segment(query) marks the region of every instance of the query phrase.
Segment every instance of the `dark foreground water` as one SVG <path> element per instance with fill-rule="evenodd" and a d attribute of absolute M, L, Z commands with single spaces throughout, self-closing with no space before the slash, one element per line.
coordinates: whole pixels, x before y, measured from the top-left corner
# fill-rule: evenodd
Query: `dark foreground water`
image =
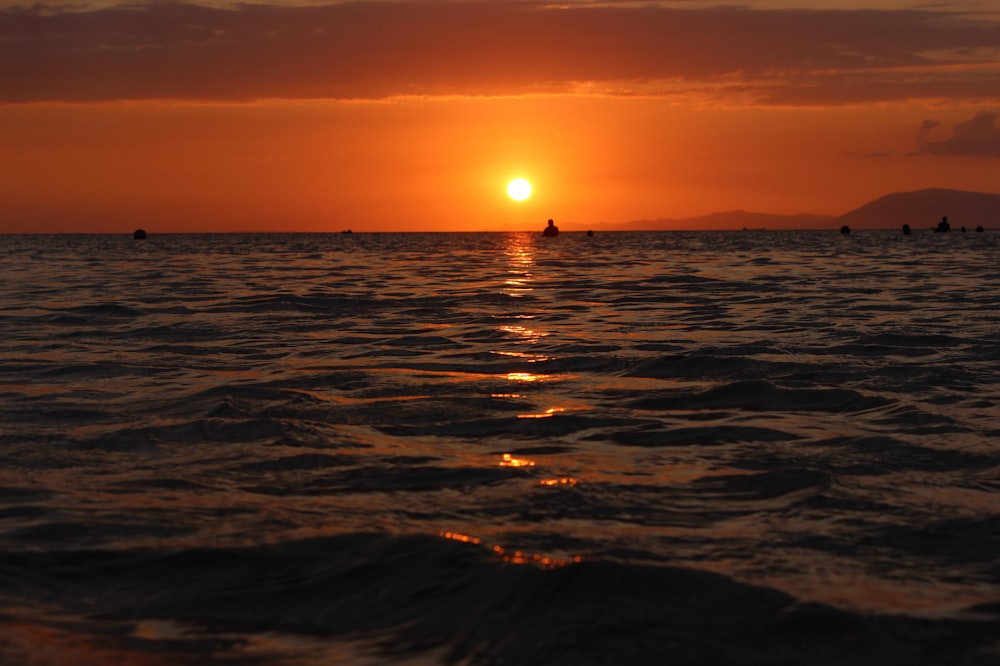
<path fill-rule="evenodd" d="M 615 233 L 544 238 L 531 234 L 159 235 L 142 242 L 119 236 L 0 236 L 0 664 L 461 664 L 497 666 L 619 664 L 998 664 L 1000 657 L 1000 258 L 996 235 L 869 232 Z"/>

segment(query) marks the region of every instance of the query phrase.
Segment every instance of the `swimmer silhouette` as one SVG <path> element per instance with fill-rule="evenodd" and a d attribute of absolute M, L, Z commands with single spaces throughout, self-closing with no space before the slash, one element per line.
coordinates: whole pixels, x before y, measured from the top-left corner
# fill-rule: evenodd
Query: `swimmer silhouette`
<path fill-rule="evenodd" d="M 147 233 L 144 229 L 140 228 L 134 231 L 133 235 L 133 239 L 139 240 L 147 238 Z"/>
<path fill-rule="evenodd" d="M 935 233 L 945 233 L 950 232 L 950 225 L 947 220 L 947 216 L 943 216 L 941 222 L 939 222 L 935 229 Z"/>
<path fill-rule="evenodd" d="M 905 223 L 902 227 L 902 233 L 905 235 L 909 235 L 911 234 L 911 230 L 909 225 Z"/>
<path fill-rule="evenodd" d="M 559 232 L 558 227 L 555 226 L 553 220 L 549 219 L 546 227 L 543 231 L 542 235 L 550 237 L 556 236 Z"/>
<path fill-rule="evenodd" d="M 844 235 L 846 235 L 850 234 L 850 227 L 846 225 L 843 225 L 840 229 L 840 233 Z"/>

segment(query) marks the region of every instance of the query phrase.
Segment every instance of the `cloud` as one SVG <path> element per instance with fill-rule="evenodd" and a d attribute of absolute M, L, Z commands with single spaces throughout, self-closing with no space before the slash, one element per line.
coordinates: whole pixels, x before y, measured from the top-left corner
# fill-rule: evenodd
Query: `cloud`
<path fill-rule="evenodd" d="M 1000 158 L 1000 129 L 994 125 L 998 114 L 982 110 L 971 119 L 954 125 L 952 136 L 942 141 L 928 141 L 928 135 L 941 123 L 931 120 L 925 120 L 920 127 L 918 134 L 919 152 L 934 155 L 980 156 Z"/>
<path fill-rule="evenodd" d="M 556 5 L 538 1 L 487 0 L 480 2 L 343 2 L 319 5 L 245 4 L 218 6 L 158 2 L 81 11 L 25 8 L 0 11 L 0 103 L 48 100 L 87 101 L 160 98 L 242 100 L 264 98 L 320 98 L 371 99 L 405 95 L 493 95 L 596 90 L 614 94 L 667 94 L 686 87 L 765 104 L 831 104 L 918 98 L 983 98 L 982 90 L 1000 90 L 1000 24 L 961 12 L 901 10 L 757 10 L 735 7 L 670 8 L 648 4 Z"/>

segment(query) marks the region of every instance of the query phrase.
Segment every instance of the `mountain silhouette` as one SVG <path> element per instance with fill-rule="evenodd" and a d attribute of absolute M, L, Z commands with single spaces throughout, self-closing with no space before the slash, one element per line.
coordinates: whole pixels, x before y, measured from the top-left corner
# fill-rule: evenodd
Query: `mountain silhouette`
<path fill-rule="evenodd" d="M 1000 222 L 1000 194 L 994 194 L 938 188 L 931 188 L 910 192 L 897 192 L 882 197 L 849 212 L 833 220 L 831 226 L 847 225 L 853 228 L 893 228 L 908 224 L 914 229 L 934 227 L 946 215 L 954 230 L 962 226 L 972 229 L 979 225 L 986 227 L 995 226 Z"/>
<path fill-rule="evenodd" d="M 834 218 L 830 216 L 804 213 L 788 215 L 741 211 L 736 210 L 680 219 L 670 218 L 661 218 L 650 220 L 637 220 L 618 225 L 601 224 L 597 226 L 606 230 L 628 230 L 632 231 L 647 230 L 699 230 L 782 229 L 789 230 L 798 229 L 825 228 L 829 226 Z"/>
<path fill-rule="evenodd" d="M 838 229 L 844 225 L 857 229 L 899 228 L 908 223 L 912 229 L 933 228 L 945 215 L 949 218 L 952 228 L 956 230 L 965 225 L 970 230 L 980 225 L 987 228 L 1000 226 L 1000 194 L 995 194 L 940 188 L 931 188 L 908 192 L 898 192 L 886 195 L 839 216 L 808 214 L 783 215 L 741 211 L 722 212 L 680 219 L 666 218 L 633 221 L 622 224 L 598 224 L 597 228 L 607 230 L 726 230 L 753 229 L 790 230 L 809 229 Z"/>

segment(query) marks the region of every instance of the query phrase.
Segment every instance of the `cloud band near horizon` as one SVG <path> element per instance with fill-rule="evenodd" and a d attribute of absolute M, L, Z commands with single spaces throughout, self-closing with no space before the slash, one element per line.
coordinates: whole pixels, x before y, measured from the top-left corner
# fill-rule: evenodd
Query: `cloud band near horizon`
<path fill-rule="evenodd" d="M 0 104 L 51 101 L 85 102 L 152 99 L 239 101 L 270 98 L 303 99 L 377 99 L 416 95 L 514 95 L 538 93 L 590 93 L 610 95 L 696 95 L 748 104 L 805 106 L 938 99 L 987 104 L 1000 102 L 1000 21 L 959 11 L 877 10 L 755 10 L 730 7 L 679 9 L 651 6 L 574 6 L 559 8 L 540 2 L 491 1 L 462 3 L 351 2 L 316 6 L 239 5 L 223 9 L 183 3 L 157 3 L 80 11 L 28 8 L 0 10 Z"/>

